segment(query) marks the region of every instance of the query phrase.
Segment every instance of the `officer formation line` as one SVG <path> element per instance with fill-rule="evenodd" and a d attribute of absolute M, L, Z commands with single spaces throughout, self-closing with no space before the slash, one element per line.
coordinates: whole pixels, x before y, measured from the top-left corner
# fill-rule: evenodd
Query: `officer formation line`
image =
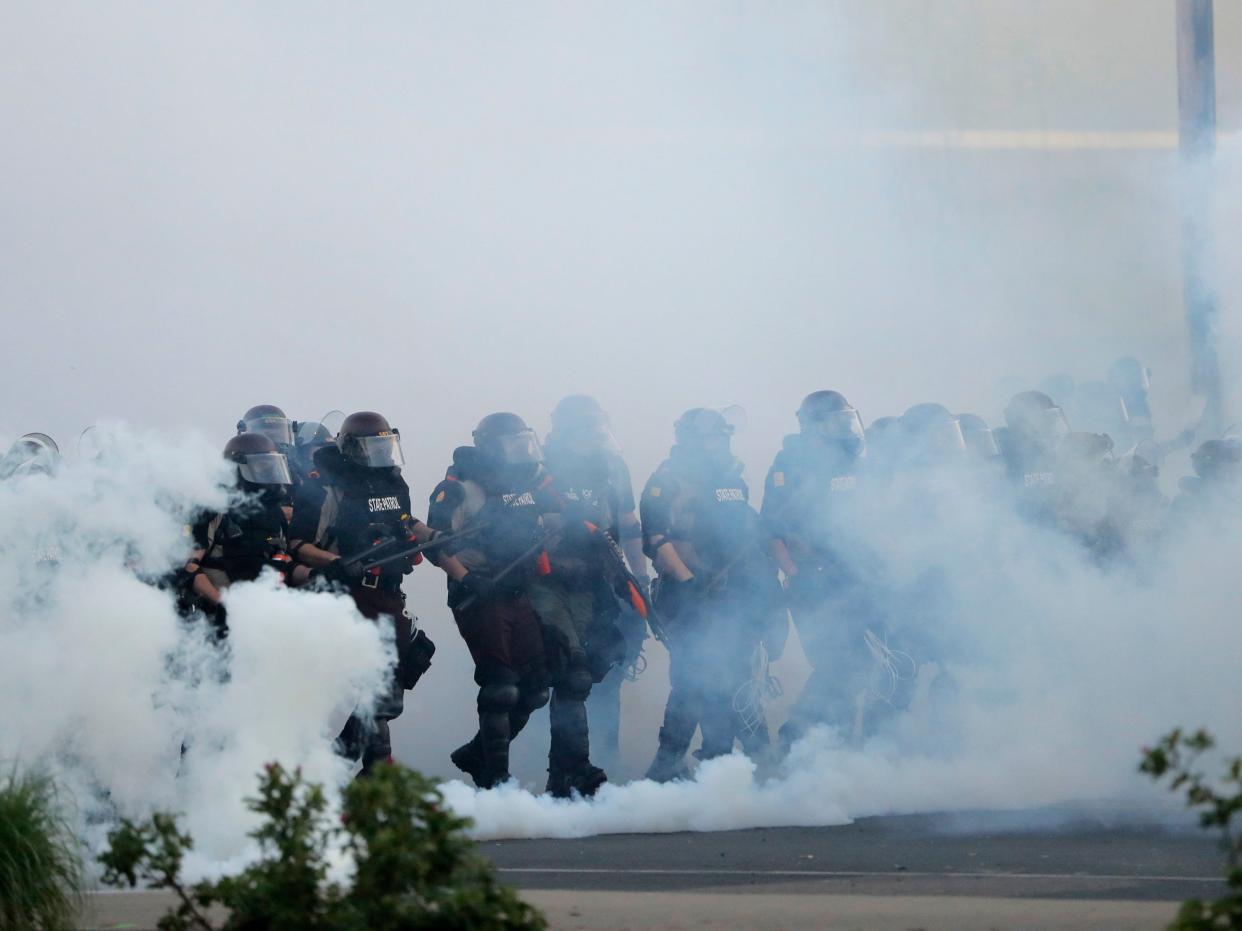
<path fill-rule="evenodd" d="M 1234 496 L 1242 469 L 1242 438 L 1228 435 L 1201 443 L 1192 458 L 1196 473 L 1170 508 L 1155 483 L 1159 461 L 1168 450 L 1152 436 L 1145 369 L 1127 358 L 1115 364 L 1109 383 L 1054 385 L 1098 432 L 1072 432 L 1067 412 L 1045 391 L 1020 391 L 1005 409 L 1006 426 L 993 431 L 980 417 L 925 403 L 865 427 L 859 414 L 838 391 L 815 391 L 797 409 L 798 432 L 788 436 L 767 473 L 761 509 L 756 510 L 731 445 L 734 428 L 726 412 L 696 407 L 675 421 L 673 448 L 635 500 L 630 476 L 604 410 L 590 396 L 568 396 L 556 406 L 545 445 L 516 413 L 491 413 L 473 430 L 473 444 L 456 450 L 420 521 L 405 482 L 400 434 L 381 414 L 363 411 L 346 416 L 334 436 L 321 422 L 293 422 L 271 404 L 247 410 L 223 453 L 235 467 L 237 491 L 227 512 L 203 514 L 193 527 L 192 558 L 168 577 L 185 616 L 224 640 L 229 632 L 223 591 L 272 567 L 290 584 L 346 591 L 364 617 L 393 627 L 397 654 L 390 686 L 367 716 L 351 715 L 335 746 L 366 773 L 391 755 L 389 725 L 431 665 L 435 647 L 407 611 L 401 582 L 423 560 L 446 573 L 448 606 L 475 665 L 478 731 L 450 757 L 482 789 L 509 781 L 509 751 L 534 711 L 548 705 L 551 733 L 546 791 L 557 797 L 592 796 L 608 779 L 595 760 L 618 752 L 621 684 L 641 672 L 649 630 L 670 652 L 669 693 L 647 778 L 665 782 L 689 776 L 687 753 L 697 732 L 701 761 L 740 750 L 760 762 L 774 760 L 811 726 L 829 724 L 859 738 L 908 703 L 922 667 L 944 650 L 930 637 L 888 642 L 883 583 L 866 548 L 851 543 L 855 504 L 901 472 L 934 475 L 950 470 L 1005 500 L 1025 519 L 1042 522 L 1081 542 L 1090 559 L 1132 559 L 1174 514 L 1207 513 Z M 774 742 L 762 706 L 780 687 L 766 667 L 783 652 L 791 617 L 812 672 Z M 0 461 L 0 479 L 56 470 L 59 450 L 44 434 L 27 434 Z"/>

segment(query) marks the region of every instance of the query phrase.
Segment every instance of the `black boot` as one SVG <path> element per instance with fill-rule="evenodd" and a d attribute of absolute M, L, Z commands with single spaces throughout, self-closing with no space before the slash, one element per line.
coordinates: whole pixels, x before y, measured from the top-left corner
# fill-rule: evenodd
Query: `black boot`
<path fill-rule="evenodd" d="M 546 791 L 555 798 L 571 798 L 575 793 L 585 798 L 594 796 L 598 789 L 607 782 L 606 772 L 587 761 L 570 768 L 550 768 Z"/>
<path fill-rule="evenodd" d="M 701 712 L 701 704 L 692 693 L 675 687 L 670 692 L 659 737 L 658 750 L 646 774 L 645 778 L 661 783 L 690 777 L 685 761 L 685 755 L 693 738 Z"/>
<path fill-rule="evenodd" d="M 470 776 L 478 788 L 485 789 L 493 788 L 511 779 L 508 769 L 509 743 L 509 713 L 480 713 L 480 729 L 472 740 L 451 753 L 450 758 L 455 766 Z"/>

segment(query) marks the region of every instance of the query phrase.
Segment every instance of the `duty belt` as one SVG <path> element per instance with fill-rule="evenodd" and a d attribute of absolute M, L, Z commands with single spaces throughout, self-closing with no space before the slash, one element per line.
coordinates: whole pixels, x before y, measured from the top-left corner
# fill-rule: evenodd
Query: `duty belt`
<path fill-rule="evenodd" d="M 401 579 L 398 577 L 387 577 L 383 575 L 373 575 L 369 574 L 364 574 L 360 583 L 360 587 L 373 590 L 380 590 L 392 592 L 399 592 L 401 589 Z"/>

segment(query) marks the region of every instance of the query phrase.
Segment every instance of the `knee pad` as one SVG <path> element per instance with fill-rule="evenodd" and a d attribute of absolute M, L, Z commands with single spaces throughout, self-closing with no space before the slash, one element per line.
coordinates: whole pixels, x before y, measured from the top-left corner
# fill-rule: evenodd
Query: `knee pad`
<path fill-rule="evenodd" d="M 518 704 L 521 694 L 515 682 L 489 682 L 480 687 L 477 700 L 478 709 L 482 712 L 495 712 L 506 713 L 514 709 Z"/>
<path fill-rule="evenodd" d="M 383 720 L 377 720 L 374 731 L 369 734 L 363 756 L 364 766 L 390 758 L 392 754 L 391 738 L 388 722 Z"/>
<path fill-rule="evenodd" d="M 585 654 L 575 653 L 572 657 L 569 665 L 558 678 L 555 684 L 557 691 L 566 698 L 578 700 L 585 700 L 590 693 L 595 680 L 586 662 Z"/>
<path fill-rule="evenodd" d="M 537 689 L 525 691 L 521 693 L 519 705 L 523 711 L 532 712 L 547 705 L 550 699 L 550 695 L 549 691 L 545 686 Z"/>

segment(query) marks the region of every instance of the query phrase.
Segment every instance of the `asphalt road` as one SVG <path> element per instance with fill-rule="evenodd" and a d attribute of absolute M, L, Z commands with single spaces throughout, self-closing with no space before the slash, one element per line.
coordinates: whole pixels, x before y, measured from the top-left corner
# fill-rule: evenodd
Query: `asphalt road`
<path fill-rule="evenodd" d="M 812 894 L 948 895 L 1168 901 L 1221 894 L 1224 854 L 1210 835 L 1155 826 L 1120 827 L 1093 820 L 1041 818 L 1044 826 L 1034 830 L 1018 827 L 1020 816 L 978 813 L 968 815 L 871 818 L 840 827 L 760 829 L 730 832 L 659 835 L 607 835 L 575 840 L 496 841 L 480 845 L 508 882 L 525 889 L 547 889 L 675 892 L 694 889 L 761 890 L 772 887 Z"/>
<path fill-rule="evenodd" d="M 483 843 L 480 850 L 496 864 L 502 878 L 547 913 L 552 927 L 560 929 L 714 928 L 947 929 L 1154 929 L 1166 926 L 1185 897 L 1215 897 L 1223 893 L 1223 853 L 1211 837 L 1197 832 L 1149 826 L 1119 826 L 1116 820 L 1043 812 L 1034 815 L 988 814 L 872 818 L 841 827 L 761 829 L 720 833 L 601 836 L 577 840 L 514 840 Z M 153 928 L 167 898 L 141 893 L 91 897 L 81 928 Z"/>

